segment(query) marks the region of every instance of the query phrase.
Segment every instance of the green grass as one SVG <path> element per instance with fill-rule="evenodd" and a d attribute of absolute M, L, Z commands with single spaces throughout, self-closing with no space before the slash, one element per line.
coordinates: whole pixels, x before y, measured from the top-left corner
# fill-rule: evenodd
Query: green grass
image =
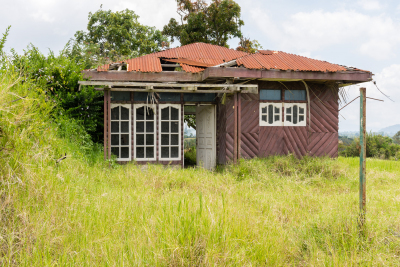
<path fill-rule="evenodd" d="M 241 266 L 367 266 L 400 265 L 400 162 L 367 159 L 367 218 L 365 231 L 360 233 L 358 227 L 358 158 L 321 159 L 308 157 L 299 160 L 291 156 L 249 160 L 219 168 L 214 172 L 193 168 L 180 170 L 158 166 L 139 167 L 133 164 L 117 165 L 113 162 L 103 162 L 101 150 L 83 148 L 79 137 L 60 139 L 60 132 L 68 122 L 49 122 L 43 114 L 47 110 L 31 103 L 47 103 L 29 98 L 0 107 L 1 150 L 0 156 L 0 265 L 7 266 Z M 7 88 L 4 78 L 0 87 L 0 103 L 8 103 L 16 98 Z M 25 95 L 28 85 L 20 85 L 12 91 Z M 55 165 L 55 159 L 66 152 L 68 158 Z"/>

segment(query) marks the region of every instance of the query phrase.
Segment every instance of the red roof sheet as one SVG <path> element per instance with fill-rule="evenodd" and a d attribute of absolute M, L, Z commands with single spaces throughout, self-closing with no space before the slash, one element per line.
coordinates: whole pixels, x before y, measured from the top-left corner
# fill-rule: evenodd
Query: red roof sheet
<path fill-rule="evenodd" d="M 348 70 L 344 67 L 336 64 L 329 63 L 325 61 L 317 60 L 301 56 L 278 51 L 261 50 L 259 53 L 249 55 L 241 58 L 237 60 L 237 64 L 246 68 L 251 69 L 272 69 L 287 70 L 310 71 L 335 72 L 340 71 L 344 71 Z"/>
<path fill-rule="evenodd" d="M 206 68 L 192 66 L 185 64 L 180 64 L 182 68 L 185 72 L 188 72 L 195 73 L 203 71 Z"/>
<path fill-rule="evenodd" d="M 205 63 L 201 61 L 198 61 L 186 59 L 163 59 L 166 61 L 170 62 L 181 63 L 189 65 L 203 67 L 208 67 L 213 66 L 216 64 L 211 64 Z"/>
<path fill-rule="evenodd" d="M 148 72 L 162 72 L 161 59 L 166 61 L 179 63 L 184 71 L 193 73 L 202 72 L 205 68 L 218 65 L 232 60 L 236 60 L 238 66 L 243 66 L 248 69 L 273 69 L 284 70 L 307 71 L 329 72 L 346 71 L 348 68 L 335 64 L 329 63 L 325 61 L 317 60 L 301 56 L 278 51 L 266 50 L 259 50 L 258 53 L 250 54 L 219 46 L 203 43 L 195 43 L 151 54 L 140 57 L 127 60 L 127 71 Z M 97 71 L 107 71 L 110 65 L 109 64 L 98 67 Z"/>

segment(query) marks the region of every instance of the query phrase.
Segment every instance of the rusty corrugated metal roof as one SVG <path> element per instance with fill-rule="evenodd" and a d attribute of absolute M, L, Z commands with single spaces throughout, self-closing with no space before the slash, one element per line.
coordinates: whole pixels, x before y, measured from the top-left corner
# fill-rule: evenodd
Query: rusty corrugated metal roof
<path fill-rule="evenodd" d="M 181 58 L 183 59 L 162 59 L 169 62 L 171 62 L 180 63 L 194 66 L 203 67 L 208 67 L 213 66 L 216 64 L 211 64 L 205 63 L 201 61 L 196 60 L 192 60 Z"/>
<path fill-rule="evenodd" d="M 309 71 L 331 72 L 344 71 L 348 70 L 344 67 L 336 64 L 334 64 L 324 61 L 309 58 L 297 55 L 287 53 L 279 51 L 261 50 L 260 49 L 259 53 L 249 55 L 241 58 L 237 60 L 237 64 L 246 68 L 251 69 L 273 69 L 286 70 Z"/>
<path fill-rule="evenodd" d="M 108 70 L 110 66 L 110 64 L 104 64 L 106 65 L 99 66 L 97 69 L 97 71 L 101 72 L 102 71 L 108 71 Z"/>
<path fill-rule="evenodd" d="M 182 69 L 188 72 L 196 72 L 204 70 L 204 67 L 208 67 L 216 65 L 242 57 L 249 54 L 244 52 L 238 51 L 224 47 L 205 43 L 195 43 L 159 52 L 132 59 L 126 61 L 128 65 L 127 71 L 154 72 L 162 72 L 160 58 L 172 62 L 182 63 L 188 66 L 182 67 Z M 105 71 L 109 69 L 109 64 L 98 67 L 98 71 Z M 190 66 L 196 67 L 198 68 L 190 68 Z"/>
<path fill-rule="evenodd" d="M 179 63 L 185 72 L 195 73 L 203 71 L 205 68 L 218 65 L 229 61 L 236 60 L 238 66 L 242 66 L 248 69 L 271 69 L 284 70 L 305 71 L 328 72 L 333 72 L 351 70 L 361 71 L 355 68 L 349 69 L 343 66 L 323 61 L 283 52 L 270 50 L 259 50 L 258 53 L 251 54 L 215 45 L 204 43 L 195 43 L 154 53 L 125 61 L 128 64 L 127 71 L 146 72 L 162 72 L 161 59 L 166 61 Z M 108 71 L 110 63 L 97 68 L 98 71 Z"/>
<path fill-rule="evenodd" d="M 202 71 L 206 68 L 192 66 L 185 64 L 181 63 L 180 66 L 181 64 L 182 70 L 184 70 L 186 72 L 197 73 Z"/>
<path fill-rule="evenodd" d="M 126 62 L 128 65 L 127 71 L 149 72 L 161 72 L 162 70 L 160 60 L 158 57 L 154 57 L 151 53 L 150 55 L 147 55 L 140 57 L 127 60 Z"/>

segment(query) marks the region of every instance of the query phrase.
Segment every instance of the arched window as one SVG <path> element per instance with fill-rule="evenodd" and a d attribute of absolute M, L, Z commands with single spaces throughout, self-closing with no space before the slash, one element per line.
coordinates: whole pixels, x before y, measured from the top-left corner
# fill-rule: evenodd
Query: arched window
<path fill-rule="evenodd" d="M 135 104 L 134 107 L 134 133 L 135 131 L 134 140 L 135 160 L 140 161 L 145 161 L 156 160 L 156 149 L 155 151 L 156 143 L 156 105 Z"/>
<path fill-rule="evenodd" d="M 131 151 L 130 147 L 131 133 L 131 115 L 130 117 L 131 105 L 129 104 L 111 104 L 111 152 L 116 156 L 118 161 L 127 161 L 131 160 Z"/>
<path fill-rule="evenodd" d="M 159 160 L 181 160 L 181 105 L 177 104 L 159 104 L 159 111 L 160 116 L 159 133 Z"/>

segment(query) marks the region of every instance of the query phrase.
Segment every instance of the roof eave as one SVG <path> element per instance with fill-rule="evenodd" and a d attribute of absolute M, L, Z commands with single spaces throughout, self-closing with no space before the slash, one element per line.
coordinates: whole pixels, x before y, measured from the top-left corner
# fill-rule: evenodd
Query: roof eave
<path fill-rule="evenodd" d="M 201 82 L 208 79 L 219 78 L 246 78 L 268 80 L 285 80 L 289 81 L 302 80 L 327 81 L 339 81 L 345 83 L 356 83 L 372 81 L 372 72 L 356 71 L 326 72 L 304 71 L 291 71 L 269 70 L 253 70 L 242 68 L 233 68 L 227 67 L 223 68 L 217 67 L 210 67 L 199 73 L 175 72 L 129 72 L 123 71 L 113 72 L 83 71 L 84 78 L 91 80 L 102 81 L 140 81 L 163 82 Z"/>
<path fill-rule="evenodd" d="M 204 70 L 202 74 L 202 80 L 219 77 L 220 78 L 236 78 L 234 77 L 247 78 L 269 80 L 313 80 L 330 81 L 359 82 L 364 82 L 371 81 L 373 74 L 369 72 L 357 71 L 326 72 L 304 71 L 291 71 L 269 70 L 251 70 L 243 68 L 217 68 L 211 67 Z"/>

